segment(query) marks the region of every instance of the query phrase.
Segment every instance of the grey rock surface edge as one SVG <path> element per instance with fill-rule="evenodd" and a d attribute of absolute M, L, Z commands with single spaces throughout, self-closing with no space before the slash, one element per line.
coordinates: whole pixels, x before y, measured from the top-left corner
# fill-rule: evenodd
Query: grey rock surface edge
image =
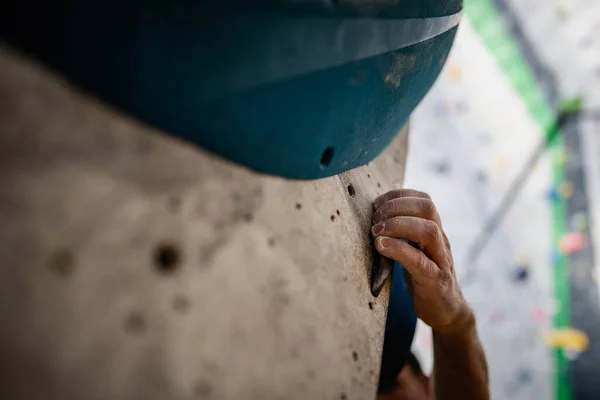
<path fill-rule="evenodd" d="M 372 250 L 369 232 L 374 197 L 403 183 L 408 131 L 404 129 L 384 154 L 368 165 L 338 176 L 315 181 L 292 181 L 256 173 L 235 165 L 120 114 L 71 87 L 68 83 L 6 46 L 0 45 L 0 322 L 0 392 L 3 399 L 243 399 L 374 399 L 378 376 L 389 287 L 375 300 L 369 290 Z"/>

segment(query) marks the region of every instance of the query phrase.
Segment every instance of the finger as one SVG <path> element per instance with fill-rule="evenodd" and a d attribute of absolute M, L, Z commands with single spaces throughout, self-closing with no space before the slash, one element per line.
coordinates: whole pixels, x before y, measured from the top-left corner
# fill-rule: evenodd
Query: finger
<path fill-rule="evenodd" d="M 380 236 L 375 241 L 375 246 L 378 252 L 382 255 L 397 261 L 402 264 L 405 269 L 416 282 L 422 283 L 435 278 L 439 275 L 439 269 L 434 262 L 427 257 L 423 252 L 413 247 L 404 241 L 390 237 Z"/>
<path fill-rule="evenodd" d="M 408 197 L 414 197 L 431 199 L 429 195 L 425 193 L 416 190 L 410 189 L 395 189 L 397 190 L 392 190 L 384 194 L 377 197 L 374 201 L 374 208 L 377 209 L 387 201 L 395 198 Z"/>
<path fill-rule="evenodd" d="M 410 216 L 422 218 L 436 222 L 441 228 L 441 221 L 435 205 L 431 199 L 414 197 L 403 197 L 389 200 L 379 207 L 373 216 L 373 222 L 376 223 L 398 216 Z"/>
<path fill-rule="evenodd" d="M 421 218 L 409 216 L 401 216 L 388 219 L 373 226 L 372 233 L 375 237 L 380 236 L 385 236 L 397 239 L 403 239 L 417 244 L 420 250 L 428 257 L 439 265 L 444 265 L 446 260 L 446 251 L 444 239 L 439 225 L 433 221 Z"/>

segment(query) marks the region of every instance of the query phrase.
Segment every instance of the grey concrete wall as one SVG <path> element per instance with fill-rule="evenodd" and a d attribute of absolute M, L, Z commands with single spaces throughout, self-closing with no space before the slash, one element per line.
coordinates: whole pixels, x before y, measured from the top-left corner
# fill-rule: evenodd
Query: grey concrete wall
<path fill-rule="evenodd" d="M 262 175 L 230 163 L 122 115 L 79 92 L 59 78 L 4 46 L 0 46 L 0 357 L 0 392 L 3 399 L 273 399 L 369 399 L 375 394 L 389 288 L 375 300 L 367 289 L 372 259 L 369 235 L 371 204 L 376 195 L 402 184 L 408 131 L 400 134 L 388 150 L 371 164 L 336 177 L 315 181 L 293 181 Z"/>

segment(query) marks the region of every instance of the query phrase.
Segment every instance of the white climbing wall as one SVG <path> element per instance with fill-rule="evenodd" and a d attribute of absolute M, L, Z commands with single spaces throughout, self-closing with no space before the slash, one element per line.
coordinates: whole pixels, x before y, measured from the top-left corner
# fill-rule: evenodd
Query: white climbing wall
<path fill-rule="evenodd" d="M 552 315 L 556 310 L 551 283 L 552 264 L 551 253 L 552 226 L 548 190 L 551 184 L 551 166 L 547 155 L 541 159 L 507 217 L 474 264 L 470 262 L 467 253 L 482 229 L 486 218 L 495 208 L 543 135 L 508 81 L 467 20 L 463 20 L 456 42 L 441 77 L 413 115 L 405 186 L 428 191 L 438 207 L 453 250 L 456 268 L 465 296 L 475 311 L 490 370 L 492 398 L 500 400 L 553 399 L 553 376 L 552 353 L 542 342 L 542 334 L 551 324 Z M 413 347 L 428 370 L 432 364 L 430 329 L 420 323 Z M 520 267 L 526 267 L 526 278 Z"/>

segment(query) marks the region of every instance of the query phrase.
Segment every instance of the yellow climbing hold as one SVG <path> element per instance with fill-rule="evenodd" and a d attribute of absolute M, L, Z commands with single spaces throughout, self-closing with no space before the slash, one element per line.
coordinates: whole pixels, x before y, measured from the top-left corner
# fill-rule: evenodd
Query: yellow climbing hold
<path fill-rule="evenodd" d="M 585 351 L 589 345 L 589 337 L 582 331 L 570 328 L 561 328 L 548 331 L 544 334 L 544 342 L 549 346 L 560 349 L 579 352 Z"/>
<path fill-rule="evenodd" d="M 450 66 L 448 69 L 448 75 L 451 80 L 456 81 L 460 81 L 462 78 L 462 70 L 460 67 L 453 65 L 455 66 Z"/>
<path fill-rule="evenodd" d="M 503 156 L 499 155 L 495 157 L 494 161 L 495 167 L 496 169 L 501 171 L 506 169 L 508 162 L 507 164 L 507 159 Z"/>
<path fill-rule="evenodd" d="M 573 190 L 573 185 L 570 181 L 566 181 L 561 184 L 560 188 L 560 192 L 561 196 L 565 199 L 569 199 L 572 197 L 574 189 Z"/>

